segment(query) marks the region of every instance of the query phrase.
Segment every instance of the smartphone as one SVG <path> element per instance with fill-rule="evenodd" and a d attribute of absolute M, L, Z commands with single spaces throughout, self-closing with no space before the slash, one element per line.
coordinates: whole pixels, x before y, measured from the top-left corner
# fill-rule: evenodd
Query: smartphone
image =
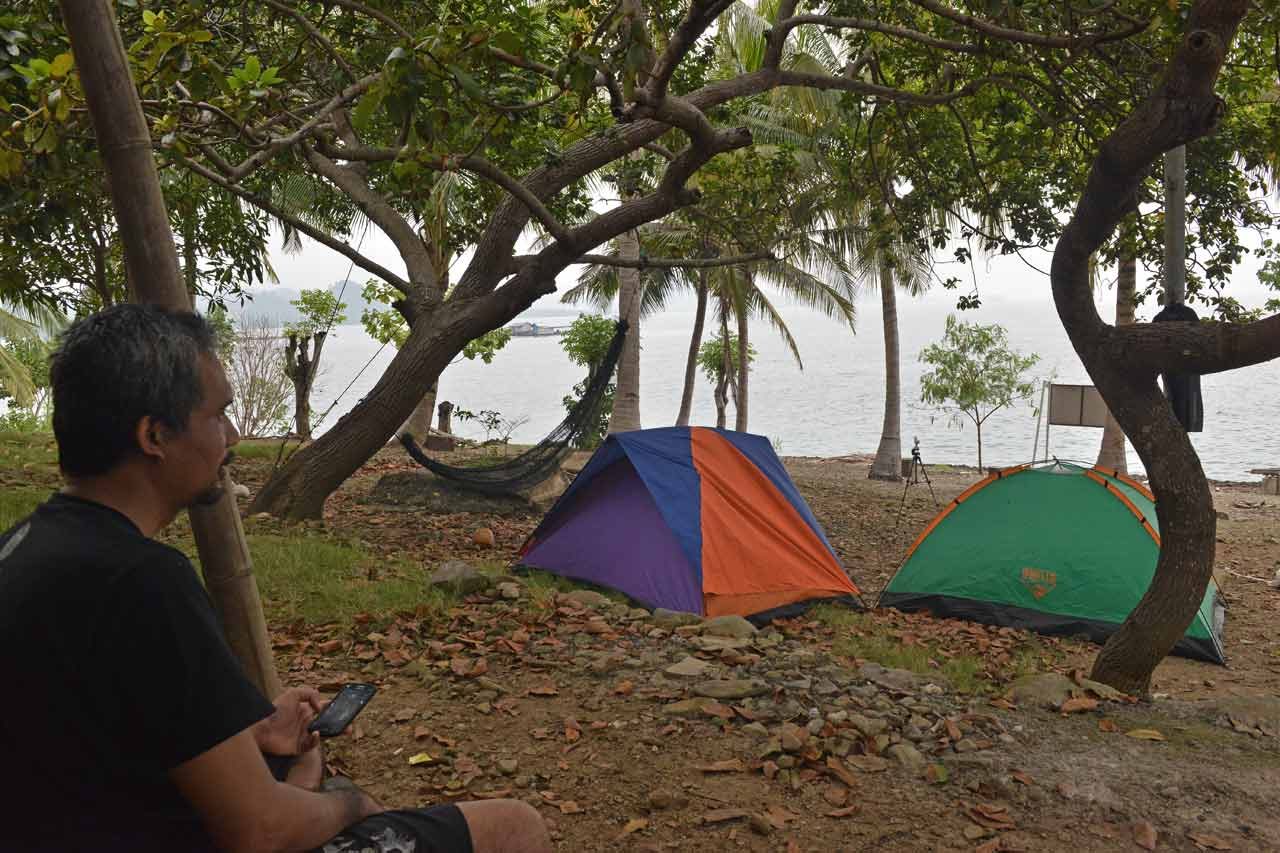
<path fill-rule="evenodd" d="M 376 687 L 370 684 L 360 683 L 352 683 L 344 686 L 329 704 L 309 726 L 307 731 L 319 733 L 323 737 L 332 737 L 341 734 L 371 699 L 376 692 Z"/>

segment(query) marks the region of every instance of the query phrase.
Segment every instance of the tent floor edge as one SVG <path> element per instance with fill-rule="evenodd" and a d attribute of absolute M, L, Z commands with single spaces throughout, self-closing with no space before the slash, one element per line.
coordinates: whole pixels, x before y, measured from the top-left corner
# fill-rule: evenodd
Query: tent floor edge
<path fill-rule="evenodd" d="M 1101 645 L 1121 626 L 1116 623 L 1049 613 L 1008 605 L 952 596 L 886 592 L 881 593 L 878 605 L 906 612 L 927 611 L 940 618 L 953 618 L 1001 627 L 1029 630 L 1045 636 L 1085 636 L 1093 643 Z M 1170 654 L 1219 665 L 1227 665 L 1219 642 L 1214 638 L 1202 639 L 1183 635 Z"/>
<path fill-rule="evenodd" d="M 832 604 L 845 606 L 854 611 L 865 612 L 868 608 L 858 596 L 844 595 L 826 597 L 808 599 L 748 615 L 744 618 L 757 627 L 762 627 L 779 618 L 792 618 L 804 614 L 813 607 L 824 604 Z"/>

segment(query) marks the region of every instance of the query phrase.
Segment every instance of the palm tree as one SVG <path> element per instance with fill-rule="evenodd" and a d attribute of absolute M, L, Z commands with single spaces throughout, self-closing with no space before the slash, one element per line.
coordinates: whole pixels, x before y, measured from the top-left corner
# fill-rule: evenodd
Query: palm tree
<path fill-rule="evenodd" d="M 66 318 L 57 310 L 37 300 L 0 296 L 0 342 L 32 342 L 41 343 L 61 330 L 66 325 Z M 28 367 L 4 347 L 0 345 L 0 392 L 11 398 L 20 406 L 29 406 L 35 396 L 36 388 Z"/>

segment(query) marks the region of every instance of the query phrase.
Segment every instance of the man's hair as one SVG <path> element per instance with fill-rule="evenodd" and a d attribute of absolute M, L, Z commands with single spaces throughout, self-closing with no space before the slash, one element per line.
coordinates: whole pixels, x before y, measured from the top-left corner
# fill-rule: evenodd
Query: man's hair
<path fill-rule="evenodd" d="M 53 402 L 53 427 L 59 450 L 59 466 L 65 475 L 78 478 L 106 473 L 139 450 L 135 433 L 139 420 L 150 415 L 176 431 L 186 430 L 191 414 L 202 398 L 199 355 L 216 356 L 215 333 L 201 316 L 147 305 L 121 304 L 79 320 L 66 329 L 49 363 Z"/>

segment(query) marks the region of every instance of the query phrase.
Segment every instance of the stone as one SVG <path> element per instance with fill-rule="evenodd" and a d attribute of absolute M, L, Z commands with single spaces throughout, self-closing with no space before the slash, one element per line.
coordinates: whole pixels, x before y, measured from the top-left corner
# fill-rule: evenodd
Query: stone
<path fill-rule="evenodd" d="M 827 715 L 827 719 L 834 724 L 842 724 L 848 720 L 850 715 L 847 710 L 840 710 L 831 712 Z"/>
<path fill-rule="evenodd" d="M 765 759 L 780 755 L 783 751 L 780 739 L 779 737 L 770 737 L 760 748 L 757 752 L 757 757 L 761 759 Z"/>
<path fill-rule="evenodd" d="M 1081 690 L 1071 679 L 1059 673 L 1044 673 L 1024 676 L 1016 680 L 1011 687 L 1011 699 L 1015 704 L 1055 709 L 1061 706 L 1064 701 L 1080 694 Z"/>
<path fill-rule="evenodd" d="M 693 691 L 698 697 L 706 697 L 718 700 L 731 700 L 759 696 L 770 692 L 770 686 L 764 682 L 754 679 L 729 679 L 703 682 L 694 686 Z"/>
<path fill-rule="evenodd" d="M 704 634 L 708 636 L 738 639 L 745 639 L 753 636 L 759 631 L 756 627 L 743 617 L 736 615 L 724 615 L 708 620 L 704 623 Z"/>
<path fill-rule="evenodd" d="M 801 751 L 810 738 L 807 730 L 789 723 L 784 723 L 780 730 L 779 741 L 784 752 L 795 753 Z"/>
<path fill-rule="evenodd" d="M 660 811 L 681 808 L 689 803 L 686 797 L 662 790 L 654 790 L 648 795 L 647 804 L 649 809 L 653 811 Z"/>
<path fill-rule="evenodd" d="M 714 666 L 710 663 L 691 656 L 687 656 L 680 661 L 664 669 L 666 675 L 683 678 L 697 678 L 704 677 Z"/>
<path fill-rule="evenodd" d="M 922 692 L 929 695 L 939 695 L 945 692 L 945 689 L 941 686 L 935 683 L 931 683 L 926 685 L 922 688 Z"/>
<path fill-rule="evenodd" d="M 697 650 L 707 652 L 737 651 L 747 648 L 752 645 L 750 640 L 710 636 L 690 636 L 689 641 L 691 646 Z"/>
<path fill-rule="evenodd" d="M 849 721 L 852 726 L 865 736 L 872 737 L 883 733 L 888 730 L 888 724 L 885 720 L 869 718 L 863 715 L 854 713 L 849 716 Z"/>
<path fill-rule="evenodd" d="M 612 602 L 607 596 L 593 590 L 581 589 L 564 594 L 564 598 L 583 607 L 595 609 L 611 606 Z"/>
<path fill-rule="evenodd" d="M 487 590 L 493 582 L 491 577 L 481 572 L 465 561 L 451 560 L 444 563 L 432 573 L 427 583 L 432 586 L 444 588 L 455 594 L 464 596 Z"/>
<path fill-rule="evenodd" d="M 518 761 L 515 759 L 500 759 L 497 763 L 497 767 L 502 774 L 506 776 L 512 776 L 518 771 Z"/>
<path fill-rule="evenodd" d="M 752 735 L 758 737 L 765 738 L 769 738 L 769 730 L 763 723 L 757 722 L 752 722 L 740 727 L 743 733 Z"/>
<path fill-rule="evenodd" d="M 954 744 L 954 748 L 957 753 L 966 753 L 978 751 L 983 748 L 973 738 L 963 738 Z"/>
<path fill-rule="evenodd" d="M 504 582 L 497 585 L 498 594 L 504 599 L 509 600 L 516 600 L 520 598 L 521 594 L 521 587 L 518 583 L 510 582 Z"/>
<path fill-rule="evenodd" d="M 781 685 L 788 690 L 807 691 L 811 689 L 813 683 L 811 678 L 806 677 L 800 677 L 802 678 L 785 681 Z"/>
<path fill-rule="evenodd" d="M 820 696 L 831 696 L 840 692 L 840 688 L 833 682 L 827 679 L 819 679 L 813 686 L 813 692 Z"/>
<path fill-rule="evenodd" d="M 908 721 L 908 725 L 913 726 L 922 731 L 927 731 L 931 729 L 932 725 L 928 719 L 918 714 L 913 714 Z"/>
<path fill-rule="evenodd" d="M 917 689 L 923 682 L 921 676 L 907 670 L 897 669 L 887 669 L 881 665 L 869 662 L 861 666 L 858 673 L 861 678 L 885 687 L 897 690 L 904 691 Z"/>
<path fill-rule="evenodd" d="M 663 706 L 662 712 L 669 716 L 702 716 L 707 708 L 714 700 L 704 697 L 695 697 L 690 699 L 680 700 Z"/>
<path fill-rule="evenodd" d="M 650 617 L 655 625 L 668 630 L 687 625 L 696 625 L 702 622 L 702 618 L 696 614 L 671 610 L 663 608 L 656 608 Z"/>
<path fill-rule="evenodd" d="M 825 725 L 825 721 L 820 718 L 816 718 L 809 721 L 807 728 L 810 734 L 815 736 L 820 735 Z"/>
<path fill-rule="evenodd" d="M 761 836 L 768 836 L 773 832 L 774 827 L 771 821 L 765 815 L 752 813 L 749 818 L 749 826 L 752 831 Z"/>
<path fill-rule="evenodd" d="M 925 757 L 912 745 L 905 743 L 898 743 L 888 747 L 885 754 L 908 770 L 915 771 L 923 769 L 927 763 Z"/>
<path fill-rule="evenodd" d="M 475 530 L 472 535 L 472 540 L 475 544 L 485 548 L 492 548 L 496 546 L 496 538 L 492 529 L 486 527 L 482 527 Z"/>

